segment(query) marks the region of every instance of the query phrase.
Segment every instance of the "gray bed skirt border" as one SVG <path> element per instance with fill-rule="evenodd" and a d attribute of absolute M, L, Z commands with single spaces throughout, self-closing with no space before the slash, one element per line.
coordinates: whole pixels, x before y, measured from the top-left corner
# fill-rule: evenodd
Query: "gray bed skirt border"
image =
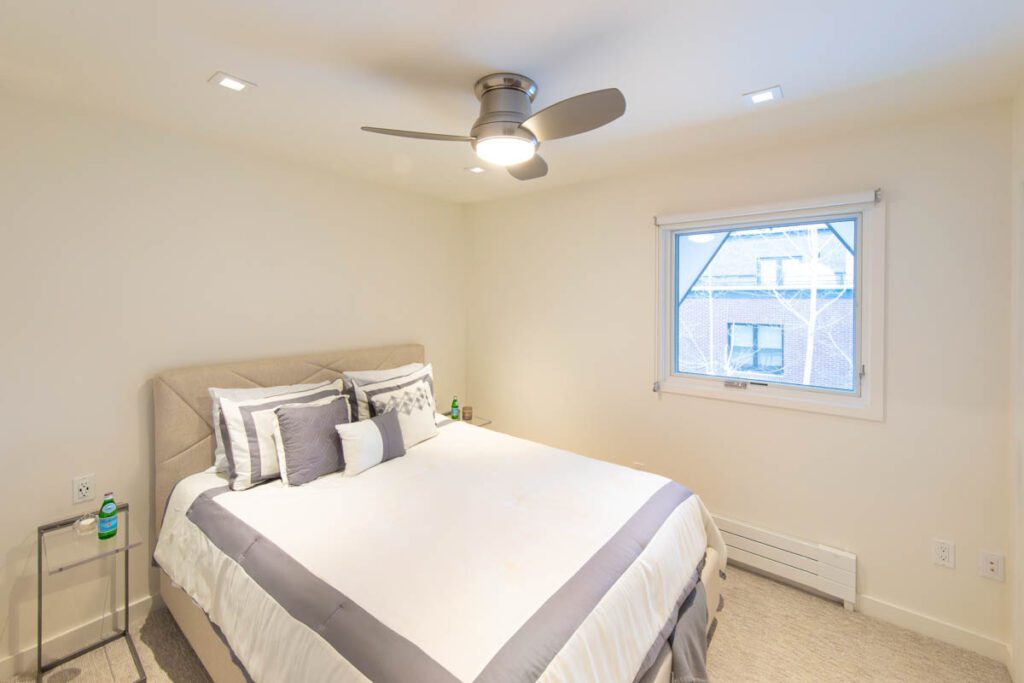
<path fill-rule="evenodd" d="M 416 680 L 426 683 L 451 683 L 459 679 L 413 643 L 386 626 L 373 616 L 213 500 L 230 489 L 220 486 L 200 494 L 191 505 L 186 516 L 204 532 L 219 549 L 236 562 L 265 591 L 293 617 L 315 631 L 368 679 L 381 683 Z M 610 540 L 572 577 L 512 636 L 475 680 L 479 683 L 536 681 L 597 604 L 647 546 L 672 512 L 693 494 L 677 482 L 668 482 L 651 496 Z M 637 676 L 638 680 L 652 666 L 680 618 L 688 610 L 676 608 Z M 683 605 L 696 591 L 701 573 L 698 567 L 676 605 Z"/>

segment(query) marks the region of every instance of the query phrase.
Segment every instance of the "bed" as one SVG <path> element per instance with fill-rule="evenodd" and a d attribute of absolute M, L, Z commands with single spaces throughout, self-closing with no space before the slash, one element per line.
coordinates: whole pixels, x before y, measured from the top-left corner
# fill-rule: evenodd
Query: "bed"
<path fill-rule="evenodd" d="M 343 371 L 394 367 L 424 360 L 423 346 L 411 344 L 170 371 L 154 378 L 156 549 L 162 598 L 214 681 L 467 681 L 580 680 L 668 682 L 673 669 L 684 680 L 713 628 L 725 555 L 721 537 L 698 496 L 670 480 L 440 417 L 437 436 L 413 447 L 402 457 L 350 478 L 332 474 L 297 488 L 275 480 L 245 491 L 228 491 L 224 477 L 212 471 L 213 449 L 209 387 L 275 386 L 338 379 Z"/>

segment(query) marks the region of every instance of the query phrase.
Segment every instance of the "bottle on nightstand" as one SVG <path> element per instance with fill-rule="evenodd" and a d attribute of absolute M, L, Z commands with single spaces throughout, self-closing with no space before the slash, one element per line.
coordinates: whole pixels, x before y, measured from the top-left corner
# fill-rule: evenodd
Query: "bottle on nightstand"
<path fill-rule="evenodd" d="M 114 500 L 112 491 L 104 494 L 103 502 L 98 515 L 98 535 L 99 539 L 108 539 L 113 537 L 117 534 L 118 522 L 118 514 L 117 505 Z"/>
<path fill-rule="evenodd" d="M 460 420 L 460 409 L 458 400 L 457 396 L 453 396 L 451 407 L 451 419 L 456 421 Z"/>

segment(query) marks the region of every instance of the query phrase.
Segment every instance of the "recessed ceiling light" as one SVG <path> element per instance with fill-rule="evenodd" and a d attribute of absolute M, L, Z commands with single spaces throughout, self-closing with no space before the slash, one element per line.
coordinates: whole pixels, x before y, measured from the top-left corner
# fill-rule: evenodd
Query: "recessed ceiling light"
<path fill-rule="evenodd" d="M 480 174 L 486 172 L 487 169 L 479 166 L 473 166 L 465 168 L 466 171 L 475 174 Z"/>
<path fill-rule="evenodd" d="M 216 72 L 208 81 L 215 84 L 236 92 L 240 92 L 250 87 L 255 87 L 255 84 L 222 72 Z"/>
<path fill-rule="evenodd" d="M 744 94 L 743 97 L 751 104 L 761 104 L 774 101 L 781 100 L 783 96 L 781 86 L 775 86 L 773 87 Z"/>

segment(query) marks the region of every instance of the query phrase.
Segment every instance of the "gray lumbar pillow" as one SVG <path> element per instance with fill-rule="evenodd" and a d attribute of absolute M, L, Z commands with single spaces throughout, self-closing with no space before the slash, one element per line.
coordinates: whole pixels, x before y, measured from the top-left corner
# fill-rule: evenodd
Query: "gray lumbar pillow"
<path fill-rule="evenodd" d="M 281 406 L 275 409 L 278 424 L 274 434 L 282 480 L 286 485 L 297 486 L 313 481 L 319 477 L 342 469 L 344 465 L 341 442 L 336 426 L 350 422 L 350 407 L 346 400 L 335 400 L 324 405 L 312 405 L 292 404 Z"/>

